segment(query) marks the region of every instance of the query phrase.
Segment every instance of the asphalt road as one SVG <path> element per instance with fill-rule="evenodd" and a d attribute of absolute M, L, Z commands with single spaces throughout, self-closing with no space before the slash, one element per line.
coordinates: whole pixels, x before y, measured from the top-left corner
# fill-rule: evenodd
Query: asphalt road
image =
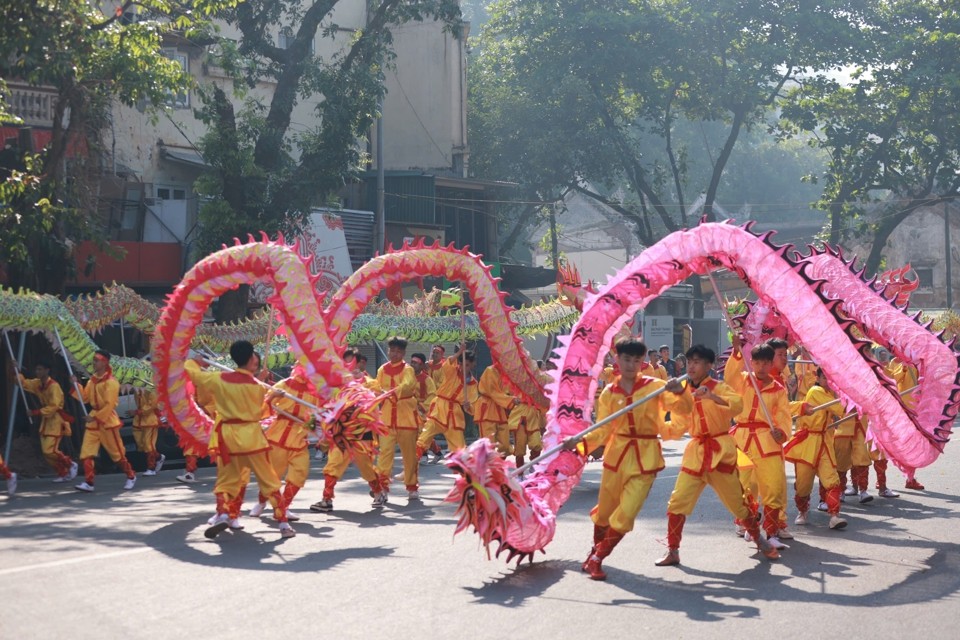
<path fill-rule="evenodd" d="M 44 479 L 23 481 L 16 498 L 0 497 L 0 639 L 276 638 L 583 638 L 644 636 L 666 638 L 945 638 L 953 636 L 960 613 L 960 472 L 950 445 L 940 461 L 918 474 L 927 491 L 903 491 L 903 475 L 891 470 L 890 483 L 903 497 L 843 505 L 850 524 L 844 532 L 829 531 L 825 514 L 815 513 L 777 563 L 768 563 L 734 535 L 728 515 L 708 488 L 685 529 L 681 567 L 659 568 L 652 563 L 664 552 L 665 506 L 677 472 L 682 443 L 665 444 L 668 466 L 659 476 L 636 526 L 605 563 L 610 578 L 604 583 L 590 581 L 578 568 L 589 548 L 592 526 L 588 514 L 596 499 L 601 465 L 593 462 L 559 518 L 555 539 L 535 561 L 517 568 L 486 556 L 473 533 L 454 536 L 454 506 L 442 502 L 453 480 L 444 466 L 422 466 L 422 504 L 395 497 L 382 512 L 371 509 L 366 487 L 352 469 L 339 487 L 333 514 L 311 514 L 306 507 L 321 496 L 320 464 L 294 504 L 302 518 L 295 538 L 281 541 L 275 522 L 244 517 L 245 530 L 208 541 L 201 534 L 213 507 L 213 470 L 201 470 L 201 482 L 191 487 L 177 483 L 174 470 L 139 480 L 134 491 L 123 492 L 121 475 L 100 476 L 95 494 L 82 494 Z"/>

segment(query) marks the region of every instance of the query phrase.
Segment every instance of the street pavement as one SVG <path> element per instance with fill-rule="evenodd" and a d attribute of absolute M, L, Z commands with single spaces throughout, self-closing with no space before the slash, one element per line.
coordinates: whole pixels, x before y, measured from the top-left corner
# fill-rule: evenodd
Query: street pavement
<path fill-rule="evenodd" d="M 334 513 L 317 515 L 306 508 L 322 495 L 321 465 L 314 461 L 311 479 L 295 500 L 297 537 L 283 541 L 273 520 L 244 517 L 245 530 L 206 540 L 202 533 L 213 510 L 213 469 L 202 469 L 196 486 L 178 484 L 174 470 L 139 478 L 135 490 L 123 491 L 121 474 L 99 476 L 94 494 L 83 494 L 45 479 L 24 480 L 15 498 L 0 497 L 0 640 L 186 638 L 241 640 L 249 638 L 547 638 L 556 639 L 642 636 L 664 638 L 951 638 L 960 617 L 960 471 L 950 446 L 938 462 L 918 474 L 927 491 L 904 491 L 904 477 L 891 467 L 889 483 L 902 497 L 844 504 L 847 530 L 829 531 L 826 514 L 812 513 L 810 526 L 798 527 L 781 561 L 769 563 L 736 537 L 729 517 L 709 488 L 684 529 L 681 567 L 654 567 L 664 550 L 666 504 L 678 470 L 683 443 L 664 443 L 667 467 L 658 478 L 634 529 L 607 560 L 608 582 L 593 582 L 579 570 L 591 541 L 590 508 L 595 504 L 601 466 L 592 462 L 559 517 L 555 538 L 534 561 L 517 567 L 487 556 L 473 532 L 454 537 L 455 506 L 441 502 L 453 480 L 444 466 L 421 465 L 423 502 L 409 503 L 402 489 L 383 510 L 372 510 L 366 486 L 352 469 L 338 486 Z M 256 491 L 250 486 L 247 508 Z"/>

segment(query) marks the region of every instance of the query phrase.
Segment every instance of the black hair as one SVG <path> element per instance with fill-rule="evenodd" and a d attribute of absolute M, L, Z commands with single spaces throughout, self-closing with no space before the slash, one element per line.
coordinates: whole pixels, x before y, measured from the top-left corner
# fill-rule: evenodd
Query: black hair
<path fill-rule="evenodd" d="M 105 350 L 96 350 L 94 354 L 102 356 L 108 363 L 111 359 L 111 353 Z"/>
<path fill-rule="evenodd" d="M 49 370 L 53 369 L 52 368 L 50 364 L 49 361 L 48 361 L 44 359 L 41 359 L 36 362 L 35 366 L 37 367 L 41 367 L 49 371 Z"/>
<path fill-rule="evenodd" d="M 355 359 L 359 353 L 359 349 L 352 347 L 348 347 L 344 352 L 342 358 L 345 360 L 351 357 Z"/>
<path fill-rule="evenodd" d="M 825 374 L 822 368 L 818 366 L 816 370 L 816 376 L 818 377 Z"/>
<path fill-rule="evenodd" d="M 397 347 L 405 351 L 407 347 L 408 342 L 406 338 L 399 336 L 392 336 L 387 342 L 388 347 Z"/>
<path fill-rule="evenodd" d="M 248 364 L 255 352 L 253 344 L 245 340 L 240 340 L 233 343 L 230 348 L 230 356 L 239 367 L 242 367 Z"/>
<path fill-rule="evenodd" d="M 359 352 L 357 352 L 355 356 L 356 361 L 359 363 L 366 363 L 368 360 L 367 356 Z"/>
<path fill-rule="evenodd" d="M 640 339 L 633 337 L 624 337 L 617 341 L 614 347 L 618 356 L 625 355 L 640 357 L 647 355 L 647 347 Z"/>
<path fill-rule="evenodd" d="M 469 362 L 476 362 L 476 357 L 474 352 L 470 350 L 465 350 L 460 356 Z"/>
<path fill-rule="evenodd" d="M 788 349 L 789 345 L 787 341 L 783 339 L 779 338 L 770 338 L 767 342 L 774 350 L 781 349 Z"/>
<path fill-rule="evenodd" d="M 761 361 L 772 362 L 775 355 L 775 349 L 767 342 L 754 346 L 751 351 L 751 359 Z"/>
<path fill-rule="evenodd" d="M 716 354 L 712 349 L 708 348 L 701 344 L 694 345 L 684 354 L 687 360 L 693 359 L 695 358 L 704 360 L 712 364 L 716 362 Z"/>
<path fill-rule="evenodd" d="M 670 351 L 670 347 L 667 345 L 663 345 L 658 348 L 658 352 L 664 350 L 664 349 L 668 350 L 668 352 Z"/>
<path fill-rule="evenodd" d="M 427 359 L 427 357 L 422 353 L 416 352 L 418 353 L 414 353 L 410 356 L 412 361 L 414 359 L 419 359 L 422 363 L 426 363 Z"/>

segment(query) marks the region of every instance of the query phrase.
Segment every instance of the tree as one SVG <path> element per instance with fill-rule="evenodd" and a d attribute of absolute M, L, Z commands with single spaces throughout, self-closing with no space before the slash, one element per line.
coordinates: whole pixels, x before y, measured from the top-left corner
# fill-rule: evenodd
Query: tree
<path fill-rule="evenodd" d="M 101 5 L 83 0 L 38 1 L 0 0 L 5 29 L 0 32 L 0 75 L 7 80 L 54 89 L 50 143 L 43 150 L 8 149 L 3 182 L 0 186 L 0 261 L 5 265 L 10 283 L 45 292 L 60 293 L 73 265 L 72 246 L 80 240 L 101 235 L 96 227 L 96 183 L 100 175 L 98 156 L 100 134 L 110 102 L 114 100 L 126 105 L 142 104 L 161 109 L 168 95 L 188 88 L 190 80 L 177 63 L 162 56 L 161 40 L 174 32 L 192 36 L 206 25 L 204 17 L 236 0 L 129 0 Z M 131 10 L 148 19 L 128 20 Z M 11 111 L 0 99 L 0 112 Z"/>
<path fill-rule="evenodd" d="M 217 84 L 201 88 L 204 104 L 198 115 L 211 128 L 199 144 L 212 170 L 197 184 L 198 190 L 213 199 L 201 209 L 200 252 L 208 252 L 236 237 L 252 232 L 295 231 L 309 211 L 344 184 L 363 157 L 357 141 L 365 136 L 377 114 L 384 91 L 383 74 L 391 59 L 392 27 L 412 21 L 437 20 L 458 34 L 460 15 L 457 0 L 370 0 L 365 26 L 344 36 L 342 27 L 334 22 L 336 8 L 347 0 L 319 0 L 308 5 L 300 0 L 248 0 L 221 17 L 241 35 L 236 43 L 221 38 L 212 60 L 234 75 L 233 96 Z M 291 134 L 291 113 L 299 100 L 319 96 L 314 123 Z M 218 320 L 236 319 L 246 311 L 246 290 L 220 298 Z M 347 44 L 328 57 L 312 52 L 316 36 L 328 39 L 346 38 Z M 270 100 L 256 100 L 248 91 L 265 79 L 276 84 Z M 272 30 L 279 24 L 289 29 L 285 48 L 276 45 Z"/>
<path fill-rule="evenodd" d="M 849 79 L 821 78 L 799 85 L 784 110 L 781 130 L 789 136 L 798 132 L 816 132 L 813 143 L 828 152 L 830 160 L 823 177 L 823 188 L 819 206 L 829 213 L 829 241 L 835 245 L 858 238 L 872 245 L 864 265 L 870 274 L 879 270 L 885 245 L 893 231 L 918 209 L 960 196 L 960 116 L 956 108 L 960 101 L 960 3 L 928 0 L 895 0 L 880 3 L 873 23 L 865 31 L 865 48 Z"/>
<path fill-rule="evenodd" d="M 536 184 L 536 193 L 551 194 L 570 187 L 613 207 L 634 224 L 639 240 L 647 245 L 689 223 L 685 215 L 693 194 L 705 193 L 704 215 L 711 220 L 723 177 L 743 132 L 763 126 L 790 84 L 848 63 L 856 49 L 864 12 L 853 2 L 718 1 L 670 0 L 655 3 L 632 0 L 502 0 L 493 7 L 491 20 L 480 37 L 480 53 L 472 74 L 474 128 L 471 133 L 474 167 L 493 172 L 484 176 Z M 723 133 L 714 149 L 694 146 L 693 136 L 677 138 L 690 125 Z M 622 184 L 628 196 L 619 202 L 608 194 Z M 693 158 L 701 165 L 701 177 L 690 172 Z"/>

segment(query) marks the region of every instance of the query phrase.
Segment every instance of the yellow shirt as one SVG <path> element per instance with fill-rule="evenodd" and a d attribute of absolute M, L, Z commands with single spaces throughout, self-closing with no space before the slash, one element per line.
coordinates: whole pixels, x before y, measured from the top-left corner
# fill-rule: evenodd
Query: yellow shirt
<path fill-rule="evenodd" d="M 261 408 L 265 393 L 249 371 L 237 370 L 231 372 L 213 371 L 202 371 L 195 361 L 189 360 L 184 364 L 185 370 L 198 390 L 205 389 L 212 393 L 217 409 L 217 413 L 215 425 L 216 443 L 225 459 L 229 459 L 229 455 L 247 455 L 268 450 L 269 446 L 260 425 Z"/>
<path fill-rule="evenodd" d="M 310 408 L 283 395 L 279 395 L 268 402 L 265 407 L 270 414 L 276 413 L 276 418 L 267 430 L 266 437 L 270 444 L 289 450 L 298 451 L 305 449 L 308 445 L 307 438 L 311 430 L 307 426 L 312 418 L 312 412 Z M 320 398 L 312 392 L 306 380 L 295 377 L 289 377 L 280 382 L 274 387 L 309 403 L 320 406 L 321 402 Z M 292 419 L 274 410 L 276 409 L 294 415 L 298 420 Z"/>
<path fill-rule="evenodd" d="M 381 366 L 377 373 L 376 380 L 379 387 L 383 392 L 394 390 L 394 394 L 387 398 L 381 406 L 381 416 L 385 426 L 391 429 L 410 430 L 418 430 L 418 425 L 416 388 L 417 390 L 417 380 L 412 366 L 402 361 L 395 364 L 389 362 Z"/>
<path fill-rule="evenodd" d="M 728 359 L 725 368 L 724 379 L 743 399 L 743 410 L 735 417 L 736 425 L 733 434 L 739 448 L 746 452 L 752 447 L 763 457 L 781 455 L 782 449 L 770 433 L 770 426 L 776 426 L 786 433 L 790 432 L 791 418 L 788 398 L 784 386 L 774 379 L 761 387 L 763 401 L 773 421 L 773 425 L 770 425 L 750 378 L 754 375 L 743 371 L 743 361 L 740 354 L 736 353 Z"/>
<path fill-rule="evenodd" d="M 445 429 L 454 429 L 461 430 L 465 429 L 465 418 L 462 406 L 464 399 L 464 386 L 463 371 L 456 360 L 446 359 L 442 367 L 442 380 L 437 389 L 436 396 L 429 410 L 428 419 L 433 420 L 439 424 Z M 466 396 L 472 403 L 476 402 L 478 394 L 476 381 L 470 381 L 467 385 Z"/>
<path fill-rule="evenodd" d="M 489 366 L 482 374 L 479 381 L 479 397 L 475 411 L 475 417 L 477 421 L 501 424 L 507 423 L 509 409 L 513 403 L 513 397 L 503 390 L 503 384 L 500 372 L 493 366 Z"/>
<path fill-rule="evenodd" d="M 819 410 L 808 416 L 800 416 L 797 421 L 797 431 L 793 438 L 784 446 L 785 459 L 797 463 L 803 463 L 815 467 L 824 454 L 835 464 L 834 443 L 835 429 L 826 429 L 832 422 L 843 416 L 842 406 L 838 403 L 824 409 Z M 817 384 L 809 388 L 804 402 L 812 408 L 837 399 L 834 395 Z M 853 423 L 853 419 L 847 422 Z"/>
<path fill-rule="evenodd" d="M 38 397 L 41 405 L 39 410 L 41 418 L 40 434 L 44 436 L 59 436 L 70 435 L 71 431 L 69 424 L 62 416 L 64 398 L 62 388 L 53 378 L 48 378 L 45 386 L 39 379 L 28 379 L 20 374 L 20 379 L 25 391 Z"/>
<path fill-rule="evenodd" d="M 690 411 L 692 407 L 691 395 L 666 392 L 659 395 L 656 402 L 646 402 L 587 435 L 577 449 L 586 455 L 601 445 L 605 445 L 603 463 L 605 469 L 630 475 L 655 473 L 665 468 L 658 437 L 664 426 L 664 418 L 667 411 Z M 665 382 L 656 378 L 638 376 L 631 391 L 627 392 L 621 385 L 622 375 L 615 383 L 607 386 L 601 394 L 597 407 L 597 422 L 601 421 L 617 411 L 665 386 Z"/>
<path fill-rule="evenodd" d="M 155 428 L 159 427 L 159 410 L 158 397 L 155 391 L 147 389 L 137 389 L 134 394 L 137 408 L 134 415 L 133 426 L 137 428 Z"/>
<path fill-rule="evenodd" d="M 694 387 L 690 381 L 685 382 L 684 395 L 689 397 L 692 406 L 688 412 L 672 411 L 665 439 L 677 439 L 688 433 L 693 438 L 685 448 L 681 464 L 681 470 L 697 477 L 715 470 L 731 472 L 736 468 L 737 456 L 737 445 L 730 431 L 731 420 L 743 410 L 743 399 L 730 385 L 707 377 L 700 384 L 727 402 L 727 407 L 709 399 L 698 398 L 693 395 Z"/>
<path fill-rule="evenodd" d="M 122 423 L 116 411 L 119 400 L 119 383 L 109 371 L 102 376 L 93 375 L 81 389 L 82 401 L 92 406 L 89 415 L 95 417 L 95 422 L 87 424 L 86 428 L 91 430 L 119 428 Z"/>
<path fill-rule="evenodd" d="M 417 377 L 417 385 L 416 394 L 418 405 L 417 415 L 418 427 L 425 422 L 425 418 L 436 395 L 436 385 L 428 372 L 425 369 L 422 374 Z"/>

